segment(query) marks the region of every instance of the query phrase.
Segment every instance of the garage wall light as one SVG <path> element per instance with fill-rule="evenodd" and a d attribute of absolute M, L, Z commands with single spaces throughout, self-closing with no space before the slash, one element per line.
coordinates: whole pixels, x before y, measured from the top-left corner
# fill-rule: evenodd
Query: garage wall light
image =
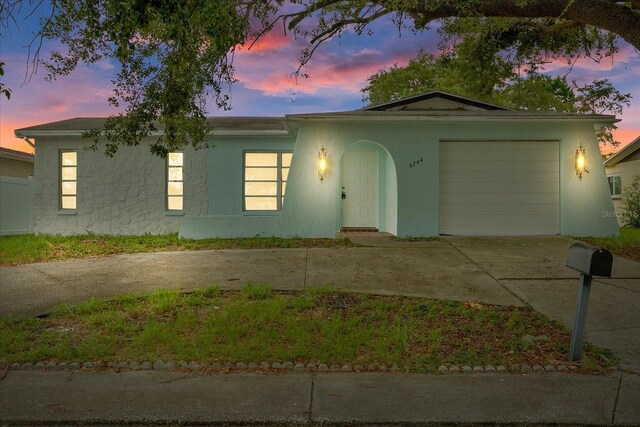
<path fill-rule="evenodd" d="M 327 154 L 326 150 L 323 145 L 319 151 L 318 170 L 318 178 L 319 176 L 321 182 L 323 182 L 326 177 L 327 171 Z"/>
<path fill-rule="evenodd" d="M 586 152 L 583 146 L 580 144 L 579 148 L 576 150 L 575 159 L 575 166 L 576 174 L 581 181 L 583 173 L 589 173 L 586 167 Z"/>

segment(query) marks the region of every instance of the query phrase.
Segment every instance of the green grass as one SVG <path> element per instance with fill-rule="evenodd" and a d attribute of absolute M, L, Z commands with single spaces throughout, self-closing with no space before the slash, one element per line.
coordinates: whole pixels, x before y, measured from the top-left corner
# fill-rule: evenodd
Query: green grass
<path fill-rule="evenodd" d="M 11 317 L 0 318 L 0 363 L 67 361 L 152 361 L 156 359 L 207 362 L 231 362 L 290 361 L 298 363 L 357 364 L 383 363 L 396 364 L 404 370 L 419 372 L 434 372 L 440 364 L 492 365 L 531 364 L 556 364 L 566 360 L 571 335 L 565 328 L 529 308 L 503 307 L 437 300 L 334 292 L 329 288 L 312 288 L 304 292 L 275 292 L 266 284 L 249 284 L 240 292 L 222 291 L 213 285 L 188 294 L 164 290 L 145 295 L 125 295 L 112 300 L 90 299 L 78 306 L 61 306 L 45 318 L 16 319 Z M 584 364 L 590 370 L 601 370 L 606 361 L 599 357 L 607 351 L 589 345 Z M 526 340 L 526 335 L 545 338 L 538 340 Z"/>
<path fill-rule="evenodd" d="M 34 235 L 0 236 L 0 265 L 12 265 L 73 258 L 83 258 L 128 253 L 165 251 L 220 249 L 294 248 L 309 247 L 341 247 L 354 245 L 347 239 L 316 239 L 261 237 L 228 239 L 206 239 L 202 240 L 180 239 L 177 234 L 128 236 L 90 235 L 61 236 L 53 235 Z"/>
<path fill-rule="evenodd" d="M 616 254 L 622 256 L 639 261 L 640 261 L 640 229 L 630 228 L 621 228 L 619 236 L 606 238 L 596 238 L 592 237 L 586 238 L 578 238 L 578 239 L 595 246 L 607 249 Z"/>

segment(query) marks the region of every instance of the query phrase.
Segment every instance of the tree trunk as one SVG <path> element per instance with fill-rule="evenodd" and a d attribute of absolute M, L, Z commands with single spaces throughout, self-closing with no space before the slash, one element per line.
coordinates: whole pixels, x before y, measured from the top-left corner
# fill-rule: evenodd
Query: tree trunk
<path fill-rule="evenodd" d="M 597 27 L 618 35 L 635 47 L 640 50 L 640 13 L 637 0 L 632 3 L 633 9 L 623 4 L 610 0 L 529 0 L 525 2 L 517 0 L 486 0 L 480 1 L 467 12 L 461 11 L 460 5 L 453 1 L 445 1 L 421 0 L 409 10 L 418 27 L 422 27 L 436 19 L 451 17 L 480 16 L 495 17 L 530 18 L 545 17 L 550 18 L 561 18 Z M 385 0 L 381 0 L 377 2 L 388 7 L 393 11 L 393 1 L 389 5 Z"/>

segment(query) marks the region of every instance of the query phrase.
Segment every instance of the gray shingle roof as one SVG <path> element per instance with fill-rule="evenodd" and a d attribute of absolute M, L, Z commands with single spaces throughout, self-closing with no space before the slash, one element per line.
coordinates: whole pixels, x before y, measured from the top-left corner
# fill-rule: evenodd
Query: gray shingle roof
<path fill-rule="evenodd" d="M 286 131 L 283 117 L 217 117 L 215 118 L 207 118 L 207 123 L 213 127 L 214 131 L 231 132 L 256 131 Z M 16 134 L 20 134 L 32 132 L 82 132 L 99 128 L 104 124 L 106 118 L 94 117 L 80 117 L 48 123 L 17 129 L 15 131 Z M 161 130 L 163 126 L 157 125 L 158 129 Z"/>

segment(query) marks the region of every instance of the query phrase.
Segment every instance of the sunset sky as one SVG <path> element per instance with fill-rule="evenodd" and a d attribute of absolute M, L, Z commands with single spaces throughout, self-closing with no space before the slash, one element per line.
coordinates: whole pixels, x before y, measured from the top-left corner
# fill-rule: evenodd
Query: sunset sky
<path fill-rule="evenodd" d="M 283 114 L 347 110 L 363 107 L 361 89 L 370 75 L 393 64 L 404 65 L 421 49 L 436 53 L 438 37 L 435 30 L 415 33 L 404 31 L 399 37 L 398 30 L 388 23 L 380 21 L 373 26 L 374 36 L 347 35 L 333 40 L 318 50 L 305 70 L 311 76 L 297 81 L 291 75 L 296 70 L 301 49 L 305 46 L 305 41 L 284 34 L 281 28 L 273 31 L 251 49 L 236 52 L 234 61 L 238 82 L 231 87 L 232 111 L 217 111 L 212 101 L 209 115 L 258 116 L 279 116 Z M 29 81 L 25 82 L 28 53 L 26 48 L 33 36 L 35 19 L 30 19 L 0 36 L 0 60 L 5 62 L 5 75 L 1 80 L 13 90 L 11 100 L 0 98 L 0 146 L 27 151 L 31 148 L 23 141 L 14 137 L 14 129 L 68 118 L 84 116 L 106 116 L 115 112 L 107 103 L 116 69 L 115 63 L 104 61 L 91 66 L 81 66 L 70 75 L 53 82 L 47 82 L 42 68 Z M 577 62 L 569 78 L 582 84 L 597 79 L 607 78 L 623 93 L 629 92 L 633 95 L 632 106 L 623 113 L 616 136 L 624 145 L 640 135 L 640 55 L 628 44 L 620 42 L 620 51 L 614 59 L 599 64 L 587 59 Z M 569 69 L 565 63 L 552 63 L 547 66 L 547 71 L 555 73 Z M 49 53 L 58 46 L 50 41 L 43 46 L 41 57 L 47 58 Z M 612 147 L 604 147 L 603 152 L 610 152 Z"/>

